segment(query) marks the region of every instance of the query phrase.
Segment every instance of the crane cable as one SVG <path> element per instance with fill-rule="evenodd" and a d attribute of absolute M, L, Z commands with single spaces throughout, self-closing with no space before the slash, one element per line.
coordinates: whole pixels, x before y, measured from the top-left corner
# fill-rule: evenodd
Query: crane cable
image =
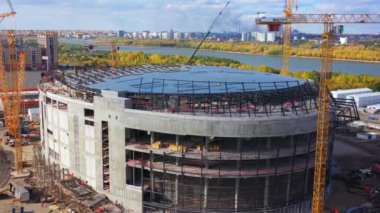
<path fill-rule="evenodd" d="M 222 14 L 223 12 L 227 7 L 230 3 L 230 1 L 228 1 L 221 11 L 219 13 L 215 18 L 212 23 L 208 29 L 207 33 L 206 34 L 201 41 L 191 56 L 187 63 L 187 65 L 191 65 L 192 61 L 194 57 L 205 40 L 209 35 L 213 29 L 218 19 Z"/>

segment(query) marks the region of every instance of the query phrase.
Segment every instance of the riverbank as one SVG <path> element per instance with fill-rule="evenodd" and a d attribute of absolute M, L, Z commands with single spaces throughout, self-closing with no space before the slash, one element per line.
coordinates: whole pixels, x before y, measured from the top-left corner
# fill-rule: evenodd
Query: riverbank
<path fill-rule="evenodd" d="M 282 57 L 282 55 L 273 55 L 257 54 L 242 52 L 225 51 L 217 50 L 213 50 L 200 48 L 200 50 L 206 50 L 210 51 L 226 53 L 237 54 L 251 55 L 260 56 L 267 56 L 278 57 Z M 335 58 L 332 60 L 337 61 L 355 62 L 366 63 L 371 63 L 380 64 L 380 61 L 361 60 L 345 59 L 344 59 Z M 295 55 L 289 57 L 294 58 L 312 59 L 321 59 L 320 57 L 302 56 L 293 56 Z M 182 48 L 180 47 L 172 47 L 175 48 Z M 140 46 L 144 46 L 145 47 L 144 45 L 140 45 Z"/>
<path fill-rule="evenodd" d="M 232 51 L 217 51 L 204 49 L 200 49 L 197 55 L 202 56 L 214 56 L 214 57 L 230 59 L 237 61 L 243 64 L 248 64 L 254 66 L 266 65 L 277 69 L 281 69 L 281 65 L 282 59 L 280 55 L 275 56 L 271 55 L 255 54 L 245 52 L 241 53 L 237 53 Z M 377 61 L 355 61 L 343 59 L 335 59 L 333 66 L 333 71 L 338 72 L 359 75 L 369 75 L 380 76 L 380 63 Z M 148 46 L 144 45 L 127 45 L 129 46 L 120 45 L 120 49 L 119 52 L 128 51 L 141 51 L 147 54 L 164 55 L 175 55 L 188 57 L 192 55 L 194 49 L 175 47 Z M 304 71 L 318 71 L 320 68 L 320 59 L 317 57 L 291 57 L 289 65 L 289 72 Z M 71 39 L 60 39 L 60 43 L 74 44 L 83 46 L 90 44 L 95 44 L 95 40 L 91 40 Z M 108 45 L 101 46 L 100 44 L 93 49 L 95 50 L 106 51 L 110 51 L 111 47 Z"/>
<path fill-rule="evenodd" d="M 279 58 L 283 55 L 276 55 L 258 54 L 243 52 L 225 51 L 221 50 L 217 50 L 201 48 L 199 50 L 209 51 L 216 52 L 224 53 L 237 54 L 247 55 L 258 56 L 262 56 L 279 57 Z M 132 45 L 124 44 L 119 46 L 124 47 L 122 46 L 131 47 L 144 47 L 163 48 L 170 48 L 177 49 L 175 48 L 186 49 L 196 50 L 192 48 L 183 47 L 171 46 L 167 46 L 147 45 Z M 335 58 L 332 60 L 337 61 L 354 62 L 367 63 L 371 63 L 380 64 L 380 61 L 363 60 L 345 59 Z M 294 55 L 289 57 L 293 58 L 310 59 L 321 59 L 320 57 L 304 56 L 303 56 Z M 97 46 L 99 47 L 111 47 L 110 45 L 101 43 Z"/>
<path fill-rule="evenodd" d="M 283 44 L 252 42 L 224 42 L 208 41 L 206 40 L 200 49 L 211 51 L 231 53 L 242 54 L 247 54 L 267 56 L 277 56 L 282 54 Z M 380 63 L 380 46 L 367 46 L 358 44 L 356 45 L 342 45 L 334 47 L 334 60 L 370 63 Z M 109 45 L 112 40 L 121 46 L 125 45 L 128 46 L 163 47 L 171 47 L 195 49 L 198 45 L 200 41 L 192 40 L 140 40 L 118 39 L 96 39 L 95 41 L 98 45 Z M 307 41 L 292 45 L 291 50 L 294 57 L 307 58 L 318 58 L 321 54 L 321 46 L 311 42 L 305 42 Z"/>

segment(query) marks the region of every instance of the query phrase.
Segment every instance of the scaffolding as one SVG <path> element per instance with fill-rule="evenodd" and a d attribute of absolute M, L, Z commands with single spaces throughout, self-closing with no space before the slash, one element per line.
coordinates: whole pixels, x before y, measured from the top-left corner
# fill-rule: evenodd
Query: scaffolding
<path fill-rule="evenodd" d="M 71 72 L 66 73 L 60 82 L 68 87 L 71 95 L 93 103 L 93 96 L 101 96 L 101 90 L 91 88 L 92 84 L 104 82 L 107 80 L 118 79 L 125 76 L 135 76 L 137 77 L 129 80 L 118 80 L 118 83 L 126 81 L 132 90 L 130 91 L 122 91 L 121 97 L 133 99 L 133 109 L 161 112 L 182 114 L 237 117 L 250 117 L 279 115 L 283 116 L 294 114 L 316 112 L 316 107 L 317 87 L 314 82 L 308 81 L 297 80 L 270 82 L 227 82 L 178 80 L 158 78 L 147 79 L 138 76 L 146 73 L 157 72 L 161 73 L 176 72 L 186 72 L 191 70 L 191 66 L 162 66 L 144 65 L 146 66 L 131 67 L 107 70 L 101 69 L 95 69 Z"/>
<path fill-rule="evenodd" d="M 161 146 L 156 146 L 144 136 L 133 136 L 127 140 L 127 171 L 130 175 L 126 184 L 142 187 L 144 197 L 144 208 L 146 212 L 153 212 L 159 210 L 182 212 L 260 212 L 278 209 L 286 207 L 297 209 L 306 208 L 305 201 L 311 198 L 314 155 L 315 147 L 315 134 L 273 138 L 253 139 L 244 143 L 238 139 L 233 143 L 229 138 L 223 146 L 223 139 L 214 138 L 210 140 L 206 137 L 197 137 L 204 145 L 200 146 L 199 140 L 193 140 L 193 145 L 188 141 L 193 139 L 182 136 L 176 136 L 175 141 L 161 137 L 156 133 L 151 133 L 154 141 L 160 140 Z M 176 150 L 168 150 L 173 145 L 184 148 Z M 249 144 L 255 144 L 254 148 L 245 146 Z M 234 144 L 229 146 L 225 144 Z"/>

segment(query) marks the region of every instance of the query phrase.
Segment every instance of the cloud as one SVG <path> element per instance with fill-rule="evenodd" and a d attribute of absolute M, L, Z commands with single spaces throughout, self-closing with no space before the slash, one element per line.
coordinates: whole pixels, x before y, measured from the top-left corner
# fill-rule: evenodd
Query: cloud
<path fill-rule="evenodd" d="M 227 0 L 13 0 L 14 7 L 18 14 L 16 19 L 18 28 L 23 29 L 109 29 L 117 30 L 120 29 L 125 29 L 129 31 L 150 30 L 168 30 L 172 25 L 175 30 L 186 31 L 205 31 L 222 8 L 226 5 Z M 247 31 L 258 30 L 253 21 L 257 12 L 265 11 L 267 15 L 272 14 L 276 14 L 282 17 L 283 9 L 283 1 L 277 0 L 231 0 L 230 4 L 216 24 L 215 29 L 219 31 L 232 30 L 237 30 L 239 25 L 242 31 Z M 298 13 L 378 13 L 378 8 L 380 8 L 380 2 L 377 0 L 358 0 L 354 1 L 350 0 L 310 0 L 306 1 L 299 1 Z M 302 26 L 302 31 L 316 32 L 313 27 L 306 26 Z M 372 28 L 373 32 L 380 31 L 379 28 Z M 7 5 L 0 5 L 0 13 L 2 11 L 2 7 Z M 349 27 L 354 30 L 360 27 Z"/>

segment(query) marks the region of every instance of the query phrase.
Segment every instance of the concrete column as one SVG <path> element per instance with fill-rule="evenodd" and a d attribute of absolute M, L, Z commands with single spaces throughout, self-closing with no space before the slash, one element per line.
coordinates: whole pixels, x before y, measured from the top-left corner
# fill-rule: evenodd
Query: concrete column
<path fill-rule="evenodd" d="M 238 178 L 236 178 L 235 183 L 235 210 L 236 212 L 238 211 L 239 201 L 238 203 L 239 197 L 239 193 L 240 179 Z"/>
<path fill-rule="evenodd" d="M 180 135 L 176 135 L 176 142 L 175 140 L 177 146 L 178 144 L 179 146 L 180 140 Z"/>
<path fill-rule="evenodd" d="M 151 198 L 154 202 L 155 197 L 154 192 L 154 174 L 153 170 L 150 170 L 150 180 L 151 184 L 150 182 L 151 186 Z M 150 163 L 152 164 L 154 160 L 153 157 L 152 151 L 151 150 Z"/>
<path fill-rule="evenodd" d="M 175 188 L 174 203 L 177 204 L 179 203 L 179 177 L 180 176 L 176 175 L 175 180 Z M 176 142 L 175 140 L 176 145 L 179 145 L 180 143 L 180 135 L 176 135 Z M 176 166 L 179 166 L 179 160 L 180 159 L 176 158 Z"/>
<path fill-rule="evenodd" d="M 208 178 L 205 178 L 204 193 L 203 205 L 203 209 L 206 209 L 207 208 L 207 204 L 208 190 Z"/>
<path fill-rule="evenodd" d="M 264 192 L 264 207 L 270 206 L 269 205 L 269 193 L 270 181 L 270 177 L 266 177 L 265 180 L 265 182 L 264 187 L 265 185 Z"/>
<path fill-rule="evenodd" d="M 238 177 L 235 181 L 235 211 L 239 210 L 238 209 L 239 190 L 240 180 Z M 242 140 L 243 139 L 239 138 L 237 140 L 237 152 L 241 153 L 240 152 L 242 151 L 241 146 L 242 148 L 241 142 L 242 144 Z M 237 169 L 239 169 L 240 171 L 241 166 L 241 162 L 239 159 L 237 162 Z"/>
<path fill-rule="evenodd" d="M 304 187 L 304 195 L 306 195 L 308 190 L 308 186 L 309 174 L 309 169 L 306 169 L 306 172 L 304 182 L 305 180 Z M 310 133 L 308 135 L 307 133 L 308 142 L 311 149 L 312 144 L 311 133 Z M 308 155 L 309 157 L 308 162 L 309 164 L 312 159 L 310 157 L 310 149 L 307 151 L 309 151 Z M 308 166 L 307 164 L 306 166 Z"/>
<path fill-rule="evenodd" d="M 286 200 L 287 206 L 290 199 L 289 196 L 290 196 L 291 184 L 291 180 L 292 174 L 290 173 L 287 178 L 288 179 L 287 181 L 287 185 Z M 290 143 L 290 147 L 293 148 L 295 143 L 295 139 L 294 136 L 291 136 Z M 292 157 L 289 161 L 289 165 L 292 166 L 293 161 Z"/>
<path fill-rule="evenodd" d="M 307 171 L 305 175 L 304 191 L 304 195 L 306 195 L 308 191 L 308 185 L 309 175 L 309 171 L 307 168 Z"/>
<path fill-rule="evenodd" d="M 287 184 L 286 199 L 286 205 L 288 205 L 290 198 L 289 199 L 290 194 L 291 184 L 291 179 L 292 175 L 290 174 L 288 174 L 287 177 Z"/>
<path fill-rule="evenodd" d="M 174 203 L 178 205 L 179 203 L 179 176 L 177 175 L 175 179 L 175 192 L 174 199 Z"/>
<path fill-rule="evenodd" d="M 205 137 L 205 154 L 207 154 L 209 146 L 210 138 L 209 137 Z"/>
<path fill-rule="evenodd" d="M 151 136 L 150 140 L 151 146 L 155 141 L 155 133 L 154 132 L 150 132 L 150 136 Z"/>
<path fill-rule="evenodd" d="M 265 185 L 264 192 L 264 207 L 265 207 L 269 206 L 269 196 L 270 190 L 269 192 L 270 188 L 270 177 L 266 177 L 265 180 L 265 182 L 264 187 Z M 269 149 L 271 148 L 271 138 L 267 138 L 267 141 L 266 148 Z M 269 168 L 270 166 L 270 159 L 266 160 L 266 168 Z"/>

